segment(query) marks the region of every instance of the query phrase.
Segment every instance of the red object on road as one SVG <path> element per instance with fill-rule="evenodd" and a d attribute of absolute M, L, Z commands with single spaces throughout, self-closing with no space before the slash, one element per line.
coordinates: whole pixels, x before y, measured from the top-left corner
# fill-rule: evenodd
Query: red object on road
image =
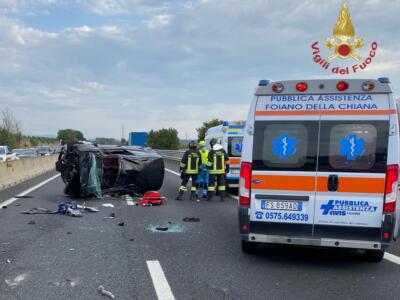
<path fill-rule="evenodd" d="M 160 205 L 166 203 L 167 200 L 166 197 L 160 195 L 160 193 L 156 191 L 149 191 L 144 194 L 144 195 L 139 201 L 139 205 L 144 206 L 151 204 L 152 205 Z"/>

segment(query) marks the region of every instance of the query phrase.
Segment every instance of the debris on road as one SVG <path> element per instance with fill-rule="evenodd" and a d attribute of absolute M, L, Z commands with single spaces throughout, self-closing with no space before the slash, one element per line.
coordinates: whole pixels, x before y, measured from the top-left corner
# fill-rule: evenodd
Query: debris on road
<path fill-rule="evenodd" d="M 166 225 L 154 225 L 150 224 L 146 229 L 152 232 L 157 232 L 176 233 L 181 233 L 186 231 L 186 227 L 179 223 L 172 223 L 174 224 Z"/>
<path fill-rule="evenodd" d="M 61 214 L 68 215 L 74 217 L 82 217 L 82 213 L 80 209 L 78 209 L 77 205 L 74 203 L 67 202 L 63 202 L 59 204 L 58 209 L 58 213 Z"/>
<path fill-rule="evenodd" d="M 27 279 L 28 276 L 29 275 L 24 273 L 17 276 L 13 279 L 5 279 L 5 282 L 9 287 L 14 288 L 21 284 L 23 281 Z"/>
<path fill-rule="evenodd" d="M 67 236 L 68 235 L 72 234 L 72 232 L 67 232 Z"/>
<path fill-rule="evenodd" d="M 19 203 L 15 203 L 15 206 L 21 206 L 21 204 Z"/>
<path fill-rule="evenodd" d="M 156 230 L 161 231 L 167 231 L 169 227 L 167 226 L 158 226 L 157 228 L 156 226 Z"/>
<path fill-rule="evenodd" d="M 195 217 L 187 217 L 183 218 L 183 221 L 186 222 L 199 222 L 200 220 L 199 218 Z"/>
<path fill-rule="evenodd" d="M 12 262 L 10 261 L 12 260 L 8 259 L 5 261 L 9 264 Z"/>
<path fill-rule="evenodd" d="M 99 212 L 99 210 L 95 207 L 90 207 L 83 205 L 77 205 L 77 208 L 83 210 L 85 212 Z"/>
<path fill-rule="evenodd" d="M 31 220 L 27 223 L 30 225 L 34 225 L 37 223 L 33 220 Z"/>
<path fill-rule="evenodd" d="M 105 289 L 101 284 L 98 288 L 98 290 L 101 294 L 106 296 L 112 299 L 116 298 L 115 297 L 110 291 L 105 290 Z"/>
<path fill-rule="evenodd" d="M 124 222 L 120 222 L 119 224 L 118 222 L 118 226 L 124 226 Z"/>
<path fill-rule="evenodd" d="M 2 206 L 2 209 L 7 209 L 7 206 Z"/>
<path fill-rule="evenodd" d="M 30 198 L 34 198 L 34 196 L 28 195 L 17 195 L 13 197 L 19 199 Z"/>
<path fill-rule="evenodd" d="M 146 206 L 159 205 L 165 204 L 167 201 L 166 197 L 160 195 L 160 193 L 156 191 L 148 191 L 150 192 L 146 192 L 143 197 L 139 200 L 139 204 L 142 206 Z M 147 205 L 150 204 L 152 205 Z"/>
<path fill-rule="evenodd" d="M 57 214 L 58 212 L 59 211 L 55 211 L 48 209 L 38 207 L 40 208 L 32 208 L 26 211 L 19 212 L 22 214 Z"/>
<path fill-rule="evenodd" d="M 114 205 L 110 203 L 103 203 L 102 206 L 105 207 L 114 208 Z"/>

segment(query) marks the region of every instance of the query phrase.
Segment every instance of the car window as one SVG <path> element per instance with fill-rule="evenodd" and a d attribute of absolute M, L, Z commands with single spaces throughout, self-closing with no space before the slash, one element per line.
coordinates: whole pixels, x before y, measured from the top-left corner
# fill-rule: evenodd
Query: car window
<path fill-rule="evenodd" d="M 0 154 L 5 154 L 5 149 L 4 148 L 0 148 Z"/>

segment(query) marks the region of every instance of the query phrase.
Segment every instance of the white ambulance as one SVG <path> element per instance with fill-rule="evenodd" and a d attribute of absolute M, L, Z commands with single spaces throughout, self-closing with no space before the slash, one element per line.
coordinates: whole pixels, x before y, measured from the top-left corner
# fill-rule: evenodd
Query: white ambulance
<path fill-rule="evenodd" d="M 364 249 L 366 258 L 373 261 L 381 261 L 385 250 L 398 234 L 399 207 L 397 203 L 399 162 L 399 126 L 397 112 L 387 77 L 376 80 L 348 79 L 344 80 L 316 80 L 269 82 L 265 80 L 260 81 L 248 117 L 244 136 L 240 180 L 239 203 L 239 222 L 243 252 L 253 251 L 258 243 L 285 244 L 358 249 Z"/>
<path fill-rule="evenodd" d="M 216 126 L 208 129 L 206 133 L 205 140 L 208 146 L 211 139 L 216 139 L 217 143 L 221 144 L 223 148 L 227 153 L 229 157 L 230 166 L 230 170 L 227 174 L 228 187 L 233 188 L 238 188 L 239 184 L 240 166 L 240 158 L 242 151 L 242 144 L 245 125 L 245 121 L 224 121 L 222 125 Z"/>

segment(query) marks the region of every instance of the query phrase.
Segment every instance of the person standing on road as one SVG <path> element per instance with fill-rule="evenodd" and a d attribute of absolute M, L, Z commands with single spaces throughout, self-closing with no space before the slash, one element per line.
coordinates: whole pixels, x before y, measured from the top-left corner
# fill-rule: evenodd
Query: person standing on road
<path fill-rule="evenodd" d="M 190 200 L 194 199 L 199 202 L 197 195 L 197 189 L 195 183 L 200 170 L 201 164 L 201 156 L 195 144 L 192 140 L 189 144 L 189 148 L 184 154 L 180 163 L 180 167 L 182 183 L 180 184 L 178 196 L 174 199 L 178 200 L 182 200 L 183 195 L 185 190 L 186 190 L 186 186 L 190 178 L 192 179 L 191 192 Z"/>
<path fill-rule="evenodd" d="M 216 189 L 215 183 L 217 183 L 217 187 L 221 198 L 221 202 L 223 202 L 225 197 L 226 185 L 225 187 L 226 181 L 226 173 L 229 172 L 229 158 L 226 152 L 220 144 L 217 144 L 215 140 L 210 142 L 210 146 L 212 143 L 212 148 L 209 152 L 208 157 L 208 162 L 207 164 L 210 176 L 209 181 L 208 192 L 208 196 L 207 200 L 209 201 L 212 199 Z"/>
<path fill-rule="evenodd" d="M 200 188 L 202 191 L 202 198 L 207 198 L 207 192 L 208 188 L 209 176 L 207 168 L 208 157 L 209 151 L 206 146 L 206 142 L 203 140 L 198 143 L 199 151 L 202 160 L 201 169 L 196 181 L 198 191 L 198 198 L 200 195 Z"/>

